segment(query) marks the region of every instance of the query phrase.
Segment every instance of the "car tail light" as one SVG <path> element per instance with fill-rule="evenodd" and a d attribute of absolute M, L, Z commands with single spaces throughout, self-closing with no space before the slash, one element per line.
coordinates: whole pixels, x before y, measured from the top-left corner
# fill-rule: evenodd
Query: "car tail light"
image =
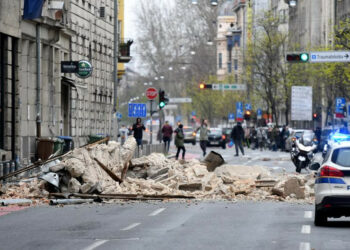
<path fill-rule="evenodd" d="M 344 177 L 344 173 L 337 169 L 333 167 L 327 166 L 323 166 L 325 167 L 322 167 L 320 174 L 321 177 Z"/>
<path fill-rule="evenodd" d="M 222 139 L 225 140 L 226 138 L 226 136 L 224 135 L 222 135 Z"/>
<path fill-rule="evenodd" d="M 191 134 L 194 136 L 196 136 L 196 133 L 194 132 Z"/>

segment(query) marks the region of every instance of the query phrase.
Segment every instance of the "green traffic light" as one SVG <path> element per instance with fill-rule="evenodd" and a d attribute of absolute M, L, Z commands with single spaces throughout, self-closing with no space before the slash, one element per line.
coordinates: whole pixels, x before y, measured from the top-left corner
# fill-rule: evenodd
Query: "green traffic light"
<path fill-rule="evenodd" d="M 165 102 L 160 102 L 159 105 L 160 108 L 163 108 L 165 106 Z"/>
<path fill-rule="evenodd" d="M 306 62 L 309 60 L 309 55 L 306 53 L 302 53 L 300 56 L 301 61 Z"/>

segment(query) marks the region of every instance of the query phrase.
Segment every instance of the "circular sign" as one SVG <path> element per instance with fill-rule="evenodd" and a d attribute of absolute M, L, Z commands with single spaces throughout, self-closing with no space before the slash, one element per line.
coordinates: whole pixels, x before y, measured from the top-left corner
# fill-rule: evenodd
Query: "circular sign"
<path fill-rule="evenodd" d="M 146 96 L 149 100 L 153 100 L 154 99 L 158 96 L 158 92 L 157 89 L 150 87 L 152 88 L 148 88 L 146 91 Z"/>
<path fill-rule="evenodd" d="M 85 60 L 80 60 L 78 64 L 78 72 L 75 74 L 80 78 L 87 78 L 91 76 L 93 69 L 93 68 L 90 62 Z"/>

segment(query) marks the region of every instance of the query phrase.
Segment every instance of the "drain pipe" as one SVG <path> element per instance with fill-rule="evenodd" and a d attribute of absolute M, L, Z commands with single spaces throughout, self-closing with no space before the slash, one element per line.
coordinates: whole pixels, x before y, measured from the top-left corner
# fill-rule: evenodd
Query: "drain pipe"
<path fill-rule="evenodd" d="M 118 38 L 119 40 L 118 33 L 118 0 L 114 0 L 114 56 L 113 73 L 114 93 L 113 112 L 116 112 L 117 110 L 117 95 L 118 75 L 118 71 L 117 73 L 118 67 L 118 54 L 119 56 L 118 49 Z"/>
<path fill-rule="evenodd" d="M 40 85 L 41 79 L 41 60 L 40 41 L 40 23 L 36 24 L 36 67 L 37 71 L 36 80 L 36 111 L 37 115 L 36 118 L 37 138 L 41 138 L 41 107 L 40 103 L 41 101 L 40 97 L 41 93 L 41 83 Z"/>

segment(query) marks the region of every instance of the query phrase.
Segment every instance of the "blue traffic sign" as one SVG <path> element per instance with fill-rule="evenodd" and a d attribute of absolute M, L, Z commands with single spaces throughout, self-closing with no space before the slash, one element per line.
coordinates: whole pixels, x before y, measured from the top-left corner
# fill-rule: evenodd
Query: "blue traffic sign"
<path fill-rule="evenodd" d="M 336 111 L 334 112 L 339 113 L 343 113 L 343 108 L 346 104 L 346 102 L 345 98 L 336 98 Z"/>
<path fill-rule="evenodd" d="M 194 116 L 196 116 L 196 111 L 192 111 L 191 115 Z"/>
<path fill-rule="evenodd" d="M 128 108 L 128 117 L 146 117 L 147 110 L 146 109 L 146 104 L 140 103 L 129 103 Z"/>
<path fill-rule="evenodd" d="M 117 119 L 122 119 L 122 114 L 118 112 L 116 112 L 116 115 Z"/>
<path fill-rule="evenodd" d="M 235 120 L 235 114 L 234 113 L 230 113 L 228 116 L 228 120 Z"/>
<path fill-rule="evenodd" d="M 245 110 L 252 110 L 252 105 L 250 103 L 246 103 L 245 106 Z"/>
<path fill-rule="evenodd" d="M 262 117 L 262 111 L 259 107 L 259 109 L 257 109 L 257 116 L 260 120 Z"/>
<path fill-rule="evenodd" d="M 236 114 L 237 118 L 242 119 L 243 117 L 243 103 L 241 102 L 236 102 Z"/>

